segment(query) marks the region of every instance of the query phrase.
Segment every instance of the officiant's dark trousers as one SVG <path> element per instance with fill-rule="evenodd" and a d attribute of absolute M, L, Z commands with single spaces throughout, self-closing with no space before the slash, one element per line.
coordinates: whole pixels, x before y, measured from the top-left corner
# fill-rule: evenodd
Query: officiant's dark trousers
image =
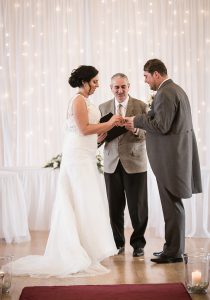
<path fill-rule="evenodd" d="M 130 244 L 134 249 L 139 248 L 144 248 L 146 241 L 144 235 L 146 228 L 148 220 L 148 212 L 147 189 L 147 172 L 138 173 L 130 174 L 126 173 L 120 161 L 119 162 L 116 169 L 114 173 L 104 173 L 106 185 L 107 194 L 109 205 L 110 220 L 117 249 L 125 245 L 124 226 L 124 209 L 125 211 L 126 199 L 133 230 L 130 240 Z"/>

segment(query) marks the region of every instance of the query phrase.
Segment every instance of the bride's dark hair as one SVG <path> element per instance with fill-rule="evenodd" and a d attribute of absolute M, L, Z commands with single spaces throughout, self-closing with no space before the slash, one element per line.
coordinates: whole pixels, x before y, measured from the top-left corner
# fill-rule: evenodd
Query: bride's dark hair
<path fill-rule="evenodd" d="M 76 87 L 82 87 L 84 82 L 88 82 L 98 74 L 98 70 L 94 67 L 92 66 L 82 65 L 75 69 L 71 72 L 71 76 L 69 78 L 68 83 L 69 83 L 71 87 L 75 88 Z"/>

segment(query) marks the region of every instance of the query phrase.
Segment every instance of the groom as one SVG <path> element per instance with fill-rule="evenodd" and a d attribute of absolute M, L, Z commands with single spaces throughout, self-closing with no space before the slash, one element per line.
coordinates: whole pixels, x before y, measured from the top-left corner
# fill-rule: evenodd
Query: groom
<path fill-rule="evenodd" d="M 147 224 L 148 218 L 147 185 L 147 165 L 145 138 L 145 134 L 144 130 L 138 129 L 132 129 L 131 131 L 127 131 L 118 137 L 108 142 L 105 141 L 104 154 L 104 172 L 107 194 L 109 205 L 109 209 L 111 224 L 116 245 L 118 249 L 118 254 L 123 253 L 125 248 L 124 223 L 124 213 L 126 200 L 133 228 L 133 232 L 130 239 L 130 243 L 133 248 L 133 256 L 136 257 L 144 255 L 144 247 L 146 243 L 144 235 Z M 118 114 L 122 116 L 129 116 L 146 113 L 146 105 L 141 101 L 133 98 L 128 94 L 130 86 L 127 76 L 121 73 L 118 73 L 112 76 L 110 85 L 114 98 L 98 106 L 103 116 L 109 113 Z M 107 136 L 103 135 L 98 137 L 103 139 Z"/>
<path fill-rule="evenodd" d="M 158 59 L 150 59 L 144 66 L 144 74 L 145 82 L 149 85 L 152 90 L 157 91 L 151 109 L 148 114 L 140 114 L 134 117 L 126 118 L 127 123 L 126 127 L 132 130 L 133 126 L 147 131 L 146 137 L 148 158 L 157 181 L 164 218 L 165 224 L 165 242 L 162 251 L 154 252 L 151 261 L 155 263 L 174 263 L 182 261 L 182 254 L 184 254 L 185 242 L 185 213 L 182 199 L 189 198 L 194 194 L 202 192 L 200 167 L 196 140 L 193 128 L 190 104 L 187 96 L 183 89 L 172 81 L 167 74 L 167 69 L 163 62 Z"/>

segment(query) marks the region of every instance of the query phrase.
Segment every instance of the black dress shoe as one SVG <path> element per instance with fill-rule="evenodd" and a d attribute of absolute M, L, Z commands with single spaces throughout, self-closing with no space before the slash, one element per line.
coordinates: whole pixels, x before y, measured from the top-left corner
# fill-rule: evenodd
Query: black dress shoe
<path fill-rule="evenodd" d="M 161 252 L 154 252 L 153 255 L 159 257 L 162 253 L 163 255 L 163 251 L 159 251 Z"/>
<path fill-rule="evenodd" d="M 121 254 L 123 254 L 125 251 L 125 247 L 123 246 L 121 247 L 119 247 L 118 250 L 118 255 Z"/>
<path fill-rule="evenodd" d="M 162 263 L 176 263 L 181 262 L 184 260 L 180 257 L 170 257 L 163 254 L 161 255 L 156 258 L 151 259 L 152 262 L 161 264 Z"/>
<path fill-rule="evenodd" d="M 133 252 L 133 257 L 139 257 L 144 255 L 144 250 L 141 248 L 135 248 Z"/>

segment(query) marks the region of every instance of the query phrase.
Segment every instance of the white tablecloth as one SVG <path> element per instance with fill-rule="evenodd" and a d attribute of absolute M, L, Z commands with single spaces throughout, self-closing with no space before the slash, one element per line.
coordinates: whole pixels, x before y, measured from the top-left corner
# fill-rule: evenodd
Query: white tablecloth
<path fill-rule="evenodd" d="M 30 230 L 49 230 L 50 226 L 52 207 L 55 199 L 56 191 L 56 187 L 59 170 L 54 170 L 51 168 L 18 168 L 16 172 L 17 172 L 23 187 L 28 216 L 28 223 Z"/>
<path fill-rule="evenodd" d="M 54 170 L 50 168 L 5 168 L 0 170 L 0 234 L 0 238 L 4 238 L 8 242 L 18 242 L 29 239 L 28 227 L 31 230 L 49 230 L 53 204 L 55 199 L 56 191 L 56 187 L 59 170 Z M 210 237 L 210 193 L 209 189 L 210 185 L 210 169 L 201 169 L 202 174 L 203 194 L 194 195 L 191 199 L 183 200 L 186 211 L 186 237 Z M 156 237 L 164 237 L 164 221 L 156 181 L 150 168 L 148 171 L 148 187 L 149 217 L 148 228 L 153 228 Z M 125 223 L 127 227 L 131 225 L 127 209 L 126 208 L 125 217 Z"/>
<path fill-rule="evenodd" d="M 185 208 L 186 222 L 186 237 L 210 237 L 210 169 L 205 168 L 201 168 L 201 175 L 202 179 L 203 193 L 193 195 L 192 198 L 187 199 L 183 199 L 183 203 Z M 148 174 L 148 190 L 149 212 L 149 222 L 148 227 L 153 228 L 156 236 L 160 237 L 164 237 L 164 222 L 162 210 L 156 181 L 155 177 L 150 168 L 149 167 Z"/>
<path fill-rule="evenodd" d="M 27 211 L 25 198 L 22 184 L 18 175 L 16 172 L 9 172 L 0 170 L 0 239 L 4 240 L 8 243 L 15 242 L 19 242 L 26 241 L 30 240 L 30 236 L 29 232 Z"/>

